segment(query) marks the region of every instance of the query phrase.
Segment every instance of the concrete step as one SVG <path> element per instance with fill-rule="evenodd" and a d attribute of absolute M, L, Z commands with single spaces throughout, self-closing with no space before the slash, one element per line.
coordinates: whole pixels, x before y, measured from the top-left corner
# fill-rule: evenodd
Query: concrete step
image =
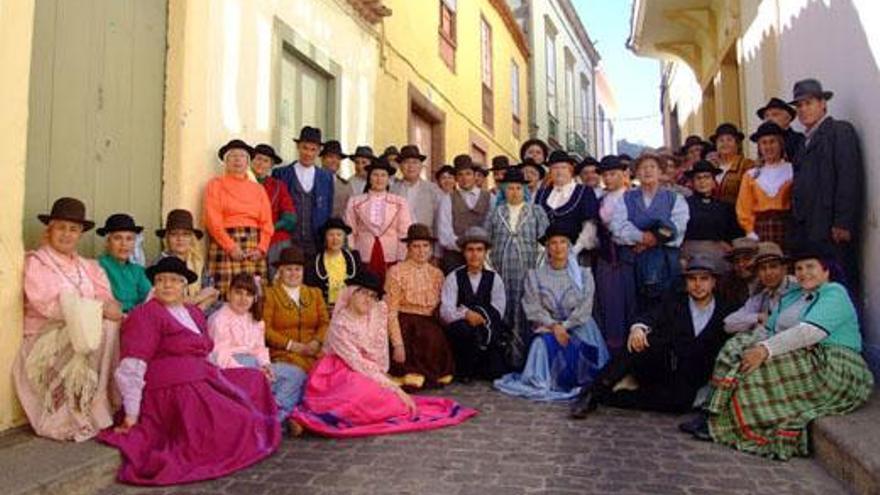
<path fill-rule="evenodd" d="M 117 451 L 93 441 L 79 443 L 69 442 L 60 442 L 36 437 L 29 428 L 17 428 L 0 434 L 0 486 L 6 495 L 47 495 L 51 494 L 80 495 L 89 495 L 112 483 L 120 462 L 119 455 Z"/>
<path fill-rule="evenodd" d="M 861 495 L 880 495 L 880 396 L 875 392 L 867 404 L 851 414 L 843 416 L 821 418 L 813 422 L 811 429 L 814 455 L 817 461 L 832 475 L 843 482 L 852 492 Z"/>

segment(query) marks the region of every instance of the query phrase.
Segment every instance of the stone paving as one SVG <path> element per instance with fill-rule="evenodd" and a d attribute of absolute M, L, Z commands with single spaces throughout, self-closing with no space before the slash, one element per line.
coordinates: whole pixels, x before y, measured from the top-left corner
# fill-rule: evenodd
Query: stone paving
<path fill-rule="evenodd" d="M 480 410 L 482 414 L 461 426 L 425 433 L 346 440 L 331 440 L 308 436 L 298 439 L 285 439 L 277 454 L 259 464 L 221 480 L 161 489 L 141 489 L 115 485 L 105 488 L 100 494 L 295 494 L 312 495 L 359 494 L 504 495 L 531 494 L 806 494 L 827 495 L 846 492 L 844 488 L 811 459 L 796 459 L 786 463 L 761 459 L 717 445 L 695 441 L 675 428 L 683 417 L 601 408 L 584 421 L 568 420 L 565 405 L 528 402 L 491 391 L 486 384 L 452 386 L 442 393 Z"/>

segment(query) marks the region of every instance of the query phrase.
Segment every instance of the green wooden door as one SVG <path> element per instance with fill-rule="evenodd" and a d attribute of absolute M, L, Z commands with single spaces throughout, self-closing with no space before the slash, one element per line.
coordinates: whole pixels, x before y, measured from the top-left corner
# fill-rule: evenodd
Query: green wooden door
<path fill-rule="evenodd" d="M 31 77 L 24 237 L 28 249 L 37 246 L 44 227 L 35 218 L 37 214 L 48 210 L 55 199 L 62 196 L 75 196 L 85 201 L 90 216 L 100 225 L 110 213 L 123 212 L 131 213 L 140 224 L 146 226 L 145 237 L 148 258 L 157 253 L 158 243 L 152 232 L 160 224 L 167 0 L 36 0 Z M 90 255 L 102 252 L 102 240 L 89 233 L 81 244 L 81 253 Z"/>
<path fill-rule="evenodd" d="M 333 136 L 331 115 L 332 77 L 314 66 L 285 46 L 283 53 L 281 72 L 281 98 L 279 126 L 281 147 L 280 152 L 286 163 L 296 159 L 296 147 L 292 138 L 297 137 L 301 128 L 306 125 L 318 127 L 324 131 L 324 140 Z"/>

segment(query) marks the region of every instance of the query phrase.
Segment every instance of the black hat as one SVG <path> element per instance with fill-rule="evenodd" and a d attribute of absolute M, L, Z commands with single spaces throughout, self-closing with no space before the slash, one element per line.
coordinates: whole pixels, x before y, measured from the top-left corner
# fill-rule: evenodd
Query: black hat
<path fill-rule="evenodd" d="M 388 172 L 389 176 L 393 176 L 398 170 L 393 166 L 391 164 L 387 157 L 383 156 L 382 157 L 374 158 L 370 164 L 365 167 L 364 169 L 368 176 L 374 170 L 380 169 Z"/>
<path fill-rule="evenodd" d="M 96 230 L 96 235 L 103 236 L 115 232 L 132 232 L 137 234 L 143 232 L 143 227 L 136 225 L 134 220 L 130 215 L 122 213 L 118 213 L 109 216 L 106 220 L 104 226 Z"/>
<path fill-rule="evenodd" d="M 348 157 L 352 159 L 357 158 L 367 158 L 372 160 L 378 158 L 374 154 L 373 149 L 369 146 L 357 146 L 355 152 Z"/>
<path fill-rule="evenodd" d="M 580 175 L 584 168 L 590 166 L 598 168 L 600 162 L 590 155 L 586 155 L 586 157 L 577 164 L 575 168 L 575 174 Z"/>
<path fill-rule="evenodd" d="M 448 173 L 454 176 L 455 174 L 455 168 L 450 165 L 447 164 L 440 167 L 434 174 L 434 176 L 435 180 L 439 180 L 439 178 L 442 174 L 447 173 Z"/>
<path fill-rule="evenodd" d="M 540 147 L 543 151 L 545 161 L 550 152 L 547 143 L 540 139 L 534 138 L 526 141 L 521 145 L 520 152 L 520 159 L 524 161 L 526 158 L 526 152 L 529 147 L 536 145 Z"/>
<path fill-rule="evenodd" d="M 531 167 L 538 171 L 541 181 L 546 175 L 546 170 L 544 166 L 540 164 L 537 164 L 534 160 L 530 158 L 526 158 L 519 166 L 520 169 L 524 169 L 526 167 Z"/>
<path fill-rule="evenodd" d="M 711 145 L 711 143 L 705 141 L 698 135 L 689 135 L 686 139 L 680 150 L 681 154 L 686 154 L 689 149 L 693 146 L 697 146 L 698 145 L 705 149 Z"/>
<path fill-rule="evenodd" d="M 523 170 L 519 167 L 512 167 L 505 170 L 504 177 L 496 181 L 500 184 L 508 183 L 512 183 L 527 184 L 528 182 L 524 177 Z"/>
<path fill-rule="evenodd" d="M 432 242 L 436 242 L 437 238 L 433 236 L 432 232 L 430 227 L 424 224 L 418 223 L 413 223 L 408 228 L 406 237 L 401 239 L 401 242 L 407 243 L 419 240 L 426 240 Z"/>
<path fill-rule="evenodd" d="M 340 217 L 330 217 L 319 230 L 320 239 L 324 239 L 327 231 L 333 229 L 342 230 L 346 234 L 350 234 L 352 231 L 351 227 L 346 224 Z"/>
<path fill-rule="evenodd" d="M 510 162 L 508 157 L 504 155 L 500 155 L 492 158 L 490 171 L 499 171 L 508 170 L 510 167 Z"/>
<path fill-rule="evenodd" d="M 146 269 L 146 274 L 151 283 L 155 283 L 155 278 L 158 274 L 165 273 L 174 273 L 185 277 L 188 283 L 192 284 L 198 279 L 198 275 L 189 269 L 184 261 L 176 256 L 169 256 L 164 257 L 155 264 Z"/>
<path fill-rule="evenodd" d="M 91 230 L 95 224 L 94 222 L 85 218 L 86 214 L 86 208 L 84 203 L 76 198 L 67 197 L 63 197 L 56 200 L 53 204 L 50 214 L 40 214 L 36 216 L 42 223 L 47 225 L 52 220 L 61 220 L 68 221 L 80 224 L 83 228 L 83 232 Z"/>
<path fill-rule="evenodd" d="M 703 273 L 707 272 L 716 276 L 720 275 L 724 272 L 716 256 L 706 253 L 697 253 L 686 260 L 684 269 L 682 271 L 682 275 L 685 276 L 698 273 Z"/>
<path fill-rule="evenodd" d="M 823 263 L 830 259 L 834 259 L 834 253 L 830 246 L 826 243 L 811 241 L 807 241 L 807 242 L 797 246 L 790 255 L 789 259 L 794 263 L 808 259 L 816 259 L 822 261 Z"/>
<path fill-rule="evenodd" d="M 793 105 L 800 101 L 809 97 L 814 97 L 825 100 L 830 100 L 833 96 L 833 92 L 824 90 L 821 83 L 818 80 L 810 78 L 796 82 L 793 88 L 793 98 L 789 103 Z"/>
<path fill-rule="evenodd" d="M 379 277 L 367 270 L 359 270 L 353 277 L 349 278 L 345 281 L 346 285 L 361 287 L 374 291 L 381 298 L 384 294 L 384 290 Z"/>
<path fill-rule="evenodd" d="M 761 124 L 755 132 L 751 134 L 750 139 L 752 142 L 756 142 L 762 137 L 772 135 L 778 135 L 784 138 L 785 132 L 780 126 L 773 122 L 768 121 Z"/>
<path fill-rule="evenodd" d="M 220 160 L 223 160 L 226 153 L 233 149 L 242 149 L 247 152 L 251 159 L 254 157 L 254 149 L 249 145 L 245 142 L 239 139 L 233 139 L 221 147 L 218 151 L 218 156 Z"/>
<path fill-rule="evenodd" d="M 687 178 L 691 179 L 698 173 L 703 173 L 707 172 L 712 174 L 713 177 L 717 175 L 723 171 L 712 163 L 706 160 L 700 160 L 693 165 L 692 168 L 684 172 L 684 174 Z"/>
<path fill-rule="evenodd" d="M 322 143 L 321 135 L 321 131 L 319 128 L 308 126 L 304 126 L 300 132 L 299 138 L 294 138 L 294 141 L 298 143 L 301 142 L 308 142 L 317 144 L 320 146 Z"/>
<path fill-rule="evenodd" d="M 632 162 L 634 158 L 630 155 L 626 153 L 622 153 L 618 155 L 618 156 L 621 161 L 628 162 Z"/>
<path fill-rule="evenodd" d="M 305 265 L 305 256 L 302 250 L 299 246 L 291 246 L 283 249 L 280 254 L 278 259 L 272 263 L 275 268 L 286 265 Z"/>
<path fill-rule="evenodd" d="M 674 239 L 677 234 L 678 230 L 674 223 L 669 220 L 663 219 L 657 219 L 651 222 L 646 230 L 652 233 L 657 239 L 659 244 L 665 244 Z"/>
<path fill-rule="evenodd" d="M 547 161 L 547 165 L 550 167 L 557 163 L 562 163 L 564 162 L 569 163 L 573 166 L 577 165 L 577 159 L 563 150 L 554 150 L 550 155 Z"/>
<path fill-rule="evenodd" d="M 394 156 L 399 156 L 400 152 L 396 146 L 392 145 L 391 145 L 387 147 L 386 147 L 382 154 L 382 156 L 387 156 L 385 157 Z"/>
<path fill-rule="evenodd" d="M 421 153 L 417 145 L 404 145 L 398 154 L 397 160 L 401 161 L 412 158 L 417 159 L 420 161 L 424 161 L 427 157 Z M 387 158 L 388 154 L 386 153 L 382 155 Z"/>
<path fill-rule="evenodd" d="M 165 227 L 155 231 L 156 235 L 161 238 L 164 238 L 167 232 L 173 230 L 188 230 L 192 232 L 198 240 L 204 236 L 202 231 L 194 227 L 194 221 L 193 216 L 189 211 L 182 209 L 176 209 L 169 212 L 166 218 Z"/>
<path fill-rule="evenodd" d="M 476 172 L 481 168 L 478 164 L 475 164 L 470 156 L 466 154 L 460 154 L 453 159 L 453 163 L 454 169 L 456 173 L 462 170 L 470 169 Z"/>
<path fill-rule="evenodd" d="M 489 172 L 490 171 L 483 166 L 478 164 L 475 164 L 474 171 L 476 174 L 480 174 L 484 177 L 488 177 Z"/>
<path fill-rule="evenodd" d="M 756 113 L 759 119 L 763 121 L 765 118 L 764 116 L 767 110 L 773 108 L 785 110 L 789 114 L 792 119 L 794 119 L 796 115 L 796 110 L 790 105 L 785 102 L 781 99 L 776 97 L 772 97 L 766 105 L 758 109 Z"/>
<path fill-rule="evenodd" d="M 538 240 L 541 245 L 546 245 L 550 238 L 560 236 L 566 237 L 572 245 L 576 240 L 579 234 L 572 229 L 567 227 L 562 222 L 554 222 L 549 225 L 542 236 Z"/>
<path fill-rule="evenodd" d="M 614 170 L 628 170 L 628 165 L 621 160 L 619 156 L 613 155 L 607 155 L 601 159 L 598 167 L 599 173 Z"/>
<path fill-rule="evenodd" d="M 734 137 L 737 141 L 742 141 L 746 136 L 739 130 L 735 124 L 731 123 L 722 123 L 717 127 L 715 132 L 709 139 L 714 145 L 718 138 L 722 135 L 730 135 Z"/>
<path fill-rule="evenodd" d="M 273 147 L 268 144 L 262 143 L 254 147 L 254 155 L 259 154 L 266 156 L 272 159 L 273 163 L 278 164 L 284 160 L 279 156 L 277 155 Z"/>
<path fill-rule="evenodd" d="M 346 158 L 345 154 L 342 150 L 340 142 L 337 140 L 331 140 L 324 143 L 321 151 L 318 156 L 324 156 L 328 154 L 334 154 L 338 155 L 342 159 Z"/>

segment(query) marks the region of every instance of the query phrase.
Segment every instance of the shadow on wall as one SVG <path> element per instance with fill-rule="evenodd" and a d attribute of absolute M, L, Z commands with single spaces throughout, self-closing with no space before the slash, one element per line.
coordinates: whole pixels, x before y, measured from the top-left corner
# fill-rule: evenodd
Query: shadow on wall
<path fill-rule="evenodd" d="M 868 304 L 880 296 L 880 265 L 874 263 L 870 254 L 880 252 L 880 229 L 877 221 L 880 208 L 880 171 L 876 168 L 880 161 L 880 100 L 877 96 L 880 85 L 880 31 L 871 23 L 876 21 L 880 9 L 874 1 L 854 2 L 850 0 L 811 0 L 804 6 L 785 11 L 786 3 L 779 0 L 781 33 L 777 40 L 780 87 L 784 96 L 789 97 L 794 82 L 805 77 L 817 77 L 828 90 L 834 91 L 834 96 L 829 105 L 830 115 L 852 122 L 859 133 L 866 170 L 864 215 L 862 249 L 864 291 L 862 305 L 865 309 L 863 322 L 867 345 L 866 353 L 876 374 L 880 371 L 880 306 Z M 759 53 L 748 53 L 746 57 L 760 57 Z M 755 52 L 759 51 L 765 44 L 765 38 Z"/>

